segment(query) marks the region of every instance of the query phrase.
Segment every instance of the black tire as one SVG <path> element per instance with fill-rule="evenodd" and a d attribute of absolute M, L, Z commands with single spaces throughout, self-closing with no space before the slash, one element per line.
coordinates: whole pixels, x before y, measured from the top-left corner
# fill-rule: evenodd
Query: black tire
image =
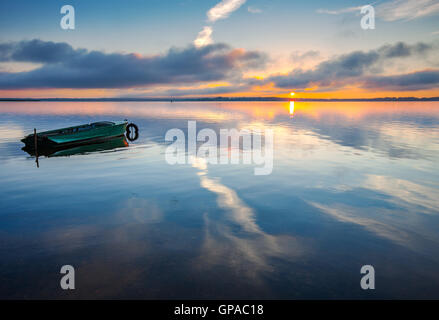
<path fill-rule="evenodd" d="M 131 142 L 132 142 L 138 139 L 139 135 L 139 131 L 137 125 L 131 123 L 127 125 L 126 130 L 126 138 Z"/>

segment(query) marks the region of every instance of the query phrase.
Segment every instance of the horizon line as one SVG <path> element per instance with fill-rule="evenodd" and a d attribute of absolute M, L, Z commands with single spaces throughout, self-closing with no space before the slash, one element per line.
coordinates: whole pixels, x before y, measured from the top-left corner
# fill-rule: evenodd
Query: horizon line
<path fill-rule="evenodd" d="M 86 101 L 92 102 L 107 101 L 109 102 L 114 101 L 130 101 L 139 102 L 143 101 L 148 102 L 148 101 L 179 102 L 194 101 L 192 102 L 201 101 L 244 101 L 252 102 L 259 101 L 263 102 L 276 101 L 283 102 L 294 101 L 313 102 L 311 101 L 322 102 L 340 102 L 347 101 L 345 102 L 378 101 L 439 101 L 439 97 L 391 97 L 369 98 L 301 98 L 267 97 L 225 97 L 220 96 L 216 97 L 190 97 L 186 98 L 160 97 L 149 97 L 132 98 L 128 97 L 94 98 L 17 98 L 0 98 L 0 102 L 15 102 L 62 101 L 79 101 L 77 102 Z"/>

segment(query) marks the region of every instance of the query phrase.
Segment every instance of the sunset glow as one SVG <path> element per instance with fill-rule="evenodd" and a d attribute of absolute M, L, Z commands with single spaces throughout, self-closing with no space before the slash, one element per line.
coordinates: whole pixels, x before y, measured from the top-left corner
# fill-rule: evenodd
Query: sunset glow
<path fill-rule="evenodd" d="M 362 0 L 307 1 L 275 0 L 173 0 L 129 1 L 1 0 L 0 5 L 0 215 L 0 300 L 143 300 L 142 311 L 158 319 L 210 318 L 275 319 L 296 316 L 295 301 L 334 301 L 439 299 L 439 170 L 439 0 L 380 0 L 369 3 Z"/>
<path fill-rule="evenodd" d="M 83 4 L 78 14 L 83 10 L 88 13 L 78 21 L 77 28 L 68 32 L 60 28 L 56 17 L 48 20 L 38 18 L 46 12 L 60 11 L 57 3 L 38 4 L 30 1 L 24 11 L 20 5 L 10 3 L 0 12 L 8 12 L 1 19 L 8 29 L 0 43 L 0 98 L 152 98 L 273 97 L 307 99 L 370 99 L 386 97 L 439 97 L 439 70 L 436 63 L 439 53 L 438 47 L 434 45 L 438 32 L 430 27 L 439 10 L 435 7 L 410 0 L 410 10 L 400 11 L 396 0 L 386 0 L 376 8 L 385 14 L 377 16 L 377 31 L 363 30 L 360 25 L 361 13 L 350 3 L 340 0 L 332 5 L 340 10 L 327 9 L 328 4 L 322 1 L 310 2 L 300 9 L 292 2 L 284 0 L 268 4 L 266 9 L 258 8 L 245 9 L 246 0 L 219 2 L 206 11 L 193 2 L 181 4 L 167 13 L 166 23 L 154 15 L 154 10 L 165 10 L 165 6 L 144 4 L 132 11 L 126 11 L 122 1 L 111 0 L 112 6 L 118 14 L 118 19 L 109 23 L 92 4 Z M 38 33 L 19 26 L 18 15 L 32 25 L 38 25 Z M 284 41 L 291 36 L 288 30 L 302 30 L 293 41 Z M 278 19 L 286 12 L 295 12 L 296 19 Z M 105 35 L 112 34 L 111 41 L 94 25 L 106 25 Z M 196 28 L 183 28 L 186 22 L 199 21 Z M 261 30 L 260 18 L 270 22 Z M 408 12 L 422 12 L 413 18 Z M 342 20 L 345 31 L 338 29 Z"/>

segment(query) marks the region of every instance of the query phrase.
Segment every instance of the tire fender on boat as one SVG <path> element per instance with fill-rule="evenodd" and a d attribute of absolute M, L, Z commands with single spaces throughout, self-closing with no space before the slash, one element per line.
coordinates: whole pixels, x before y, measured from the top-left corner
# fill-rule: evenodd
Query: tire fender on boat
<path fill-rule="evenodd" d="M 131 123 L 127 125 L 126 130 L 126 138 L 131 142 L 137 140 L 139 136 L 139 131 L 137 125 L 133 124 L 135 123 Z"/>

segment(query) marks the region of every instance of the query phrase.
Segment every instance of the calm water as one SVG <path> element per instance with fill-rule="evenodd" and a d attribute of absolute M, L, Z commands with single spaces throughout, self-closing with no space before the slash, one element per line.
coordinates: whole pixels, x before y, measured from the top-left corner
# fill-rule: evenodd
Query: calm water
<path fill-rule="evenodd" d="M 61 102 L 11 102 L 0 104 L 0 298 L 331 298 L 439 298 L 439 103 L 299 103 L 233 102 L 229 103 Z M 171 166 L 165 160 L 165 132 L 172 128 L 187 129 L 187 120 L 197 120 L 197 129 L 211 128 L 218 132 L 222 128 L 269 128 L 274 130 L 274 167 L 271 176 L 254 176 L 255 165 L 209 165 L 205 168 L 188 164 Z M 40 157 L 38 169 L 33 157 L 22 151 L 21 138 L 37 127 L 39 131 L 102 120 L 122 120 L 126 118 L 140 126 L 140 138 L 127 147 L 124 143 L 64 156 Z M 76 290 L 67 292 L 60 289 L 60 267 L 67 263 L 76 268 Z M 376 290 L 363 291 L 360 287 L 360 267 L 367 264 L 375 266 Z"/>

